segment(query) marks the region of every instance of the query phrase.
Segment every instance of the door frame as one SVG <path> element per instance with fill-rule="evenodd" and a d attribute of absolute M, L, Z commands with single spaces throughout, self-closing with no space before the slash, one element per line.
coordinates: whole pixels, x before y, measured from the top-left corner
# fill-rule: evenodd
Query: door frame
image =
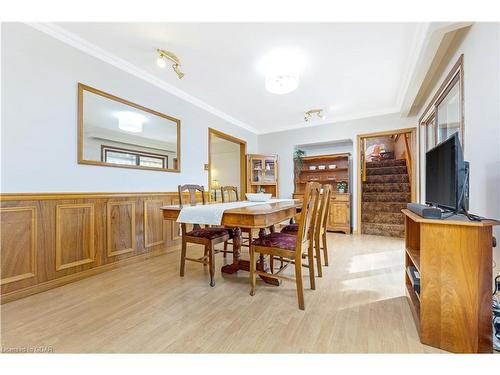
<path fill-rule="evenodd" d="M 246 156 L 247 142 L 241 139 L 212 128 L 208 128 L 208 181 L 207 190 L 210 191 L 211 183 L 212 180 L 211 175 L 212 164 L 211 155 L 211 145 L 212 137 L 216 136 L 217 137 L 240 145 L 240 189 L 239 193 L 240 197 L 246 192 Z M 212 200 L 211 194 L 209 194 L 209 200 Z"/>
<path fill-rule="evenodd" d="M 417 148 L 419 144 L 417 137 L 418 136 L 417 127 L 413 127 L 411 128 L 404 128 L 384 131 L 371 133 L 359 134 L 357 136 L 357 166 L 356 171 L 357 175 L 357 206 L 356 210 L 357 222 L 356 234 L 361 234 L 362 232 L 361 226 L 362 222 L 361 217 L 362 199 L 362 173 L 361 166 L 362 161 L 361 156 L 362 150 L 362 141 L 367 138 L 391 135 L 404 134 L 410 133 L 411 137 L 412 157 L 413 162 L 411 176 L 411 202 L 417 202 L 417 172 L 419 160 L 417 157 L 418 153 Z"/>

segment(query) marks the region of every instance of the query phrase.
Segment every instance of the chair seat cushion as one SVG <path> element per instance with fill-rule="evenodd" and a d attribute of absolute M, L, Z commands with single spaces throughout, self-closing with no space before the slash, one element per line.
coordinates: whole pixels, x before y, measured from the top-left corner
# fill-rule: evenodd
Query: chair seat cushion
<path fill-rule="evenodd" d="M 271 247 L 289 250 L 295 250 L 296 244 L 296 235 L 275 232 L 264 236 L 257 239 L 252 242 L 253 245 L 258 246 Z"/>
<path fill-rule="evenodd" d="M 281 233 L 294 234 L 296 234 L 298 231 L 298 224 L 288 224 L 290 225 L 286 225 L 283 229 L 282 227 Z"/>
<path fill-rule="evenodd" d="M 186 236 L 188 236 L 208 239 L 211 240 L 227 235 L 229 235 L 229 239 L 233 237 L 233 230 L 231 229 L 219 227 L 214 227 L 212 228 L 203 228 L 191 231 L 186 233 Z"/>

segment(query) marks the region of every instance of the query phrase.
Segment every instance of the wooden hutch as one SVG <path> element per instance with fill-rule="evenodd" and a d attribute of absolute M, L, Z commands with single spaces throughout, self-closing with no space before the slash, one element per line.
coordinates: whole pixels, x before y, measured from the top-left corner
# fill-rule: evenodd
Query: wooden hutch
<path fill-rule="evenodd" d="M 297 161 L 295 161 L 295 181 L 294 198 L 301 199 L 307 182 L 318 182 L 322 184 L 328 184 L 332 185 L 333 191 L 330 207 L 329 216 L 327 227 L 328 231 L 339 231 L 347 234 L 351 234 L 350 193 L 349 179 L 350 173 L 350 153 L 344 153 L 315 156 L 309 156 L 302 158 L 303 162 L 300 171 L 297 167 Z M 337 184 L 340 182 L 346 182 L 346 188 L 343 193 L 339 192 Z"/>
<path fill-rule="evenodd" d="M 260 192 L 271 193 L 274 198 L 277 198 L 279 193 L 278 188 L 278 155 L 247 154 L 247 193 L 255 193 Z"/>

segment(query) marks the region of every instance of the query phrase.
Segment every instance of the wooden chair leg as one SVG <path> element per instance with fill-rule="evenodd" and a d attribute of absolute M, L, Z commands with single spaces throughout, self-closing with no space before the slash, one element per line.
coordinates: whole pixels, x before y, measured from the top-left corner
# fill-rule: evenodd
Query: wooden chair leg
<path fill-rule="evenodd" d="M 211 243 L 208 247 L 209 263 L 210 284 L 211 288 L 215 286 L 215 264 L 214 247 Z"/>
<path fill-rule="evenodd" d="M 317 236 L 316 235 L 314 248 L 315 248 L 316 263 L 318 270 L 318 277 L 322 277 L 322 272 L 321 255 L 320 242 L 321 244 L 320 237 L 321 236 Z"/>
<path fill-rule="evenodd" d="M 228 245 L 227 241 L 224 242 L 224 246 L 223 250 L 224 248 L 223 258 L 227 258 L 227 253 L 226 253 Z"/>
<path fill-rule="evenodd" d="M 206 246 L 205 245 L 204 252 L 204 257 L 206 261 L 206 258 L 209 253 L 208 247 Z M 202 265 L 206 266 L 207 264 L 205 263 Z"/>
<path fill-rule="evenodd" d="M 185 272 L 185 267 L 186 249 L 187 245 L 185 240 L 183 238 L 182 242 L 181 251 L 180 270 L 180 276 L 183 277 Z"/>
<path fill-rule="evenodd" d="M 323 243 L 323 247 L 324 261 L 325 266 L 327 266 L 329 265 L 328 260 L 328 252 L 327 243 L 327 239 L 326 230 L 323 234 L 322 239 Z"/>
<path fill-rule="evenodd" d="M 255 293 L 256 281 L 255 266 L 256 268 L 255 257 L 255 253 L 253 245 L 250 245 L 250 251 L 249 249 L 250 257 L 250 261 L 249 259 L 250 267 L 250 279 L 251 287 L 250 296 L 254 296 Z"/>
<path fill-rule="evenodd" d="M 298 301 L 299 309 L 301 310 L 305 310 L 304 297 L 303 291 L 302 276 L 302 265 L 301 260 L 300 258 L 295 260 L 295 272 L 296 284 Z"/>
<path fill-rule="evenodd" d="M 308 259 L 309 276 L 310 280 L 310 288 L 315 291 L 315 284 L 314 263 L 313 242 L 311 238 L 309 243 L 308 252 L 307 251 Z"/>

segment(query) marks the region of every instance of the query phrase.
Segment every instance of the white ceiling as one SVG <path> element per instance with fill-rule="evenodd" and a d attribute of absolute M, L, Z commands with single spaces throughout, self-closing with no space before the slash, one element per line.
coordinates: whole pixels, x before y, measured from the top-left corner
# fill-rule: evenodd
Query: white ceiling
<path fill-rule="evenodd" d="M 325 108 L 327 119 L 318 121 L 326 123 L 399 111 L 402 93 L 408 77 L 422 24 L 411 23 L 187 23 L 57 23 L 59 27 L 112 54 L 199 100 L 258 133 L 266 133 L 284 129 L 312 125 L 303 121 L 304 112 L 312 108 Z M 264 86 L 264 78 L 258 67 L 259 60 L 267 53 L 278 48 L 292 48 L 302 51 L 306 63 L 297 91 L 283 95 L 268 94 Z M 171 50 L 181 59 L 184 78 L 180 81 L 170 68 L 161 69 L 156 66 L 156 48 Z"/>

